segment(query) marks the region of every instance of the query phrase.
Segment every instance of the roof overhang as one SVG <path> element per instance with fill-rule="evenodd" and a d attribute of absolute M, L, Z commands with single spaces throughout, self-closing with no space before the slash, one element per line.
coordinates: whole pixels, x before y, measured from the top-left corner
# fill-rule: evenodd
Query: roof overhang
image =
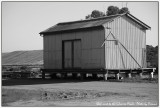
<path fill-rule="evenodd" d="M 99 25 L 97 26 L 87 27 L 83 28 L 79 28 L 66 30 L 56 31 L 52 32 L 51 30 L 51 32 L 47 32 L 46 30 L 39 33 L 41 37 L 42 36 L 43 37 L 45 35 L 56 34 L 60 34 L 58 33 L 62 34 L 60 33 L 65 33 L 69 32 L 67 33 L 78 31 L 82 31 L 83 29 L 83 31 L 87 30 L 91 30 L 104 29 L 103 25 Z"/>
<path fill-rule="evenodd" d="M 151 27 L 141 21 L 140 20 L 129 13 L 127 13 L 126 16 L 127 16 L 142 26 L 147 30 L 150 30 L 151 28 Z"/>

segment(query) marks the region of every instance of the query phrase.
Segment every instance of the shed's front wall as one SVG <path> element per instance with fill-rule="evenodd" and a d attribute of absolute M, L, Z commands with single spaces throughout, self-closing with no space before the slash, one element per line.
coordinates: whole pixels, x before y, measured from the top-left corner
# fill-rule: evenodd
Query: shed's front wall
<path fill-rule="evenodd" d="M 111 30 L 111 31 L 114 35 L 125 47 L 141 66 L 142 67 L 146 67 L 146 51 L 145 53 L 146 45 L 146 31 L 142 29 L 142 27 L 137 24 L 130 19 L 124 16 L 122 17 L 120 17 L 109 23 L 104 24 L 105 30 L 105 37 L 107 37 L 110 31 Z M 116 45 L 114 41 L 106 41 L 105 44 L 105 54 L 106 68 L 109 69 L 129 69 L 140 68 L 136 62 L 133 59 L 127 52 L 120 44 Z M 113 40 L 113 37 L 111 35 L 106 39 L 110 40 Z M 107 29 L 107 27 L 111 28 L 111 29 Z"/>
<path fill-rule="evenodd" d="M 102 68 L 105 68 L 104 49 L 104 47 L 101 47 L 105 37 L 104 36 L 104 29 L 98 29 L 94 30 L 88 30 L 71 32 L 54 34 L 44 36 L 44 68 L 47 69 L 62 69 L 62 41 L 67 40 L 81 39 L 81 48 L 82 49 L 81 53 L 81 68 L 84 69 Z"/>

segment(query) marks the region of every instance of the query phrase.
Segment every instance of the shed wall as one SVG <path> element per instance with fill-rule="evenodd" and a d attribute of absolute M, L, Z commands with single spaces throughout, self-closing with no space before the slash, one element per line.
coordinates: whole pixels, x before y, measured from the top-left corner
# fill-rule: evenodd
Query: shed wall
<path fill-rule="evenodd" d="M 104 29 L 98 29 L 94 30 L 88 30 L 71 32 L 54 34 L 44 36 L 44 68 L 49 69 L 62 69 L 62 41 L 64 40 L 68 40 L 81 39 L 82 54 L 81 67 L 83 69 L 103 68 L 105 68 L 105 61 L 104 56 L 105 52 L 104 47 L 101 47 L 105 37 L 104 34 L 105 34 Z"/>
<path fill-rule="evenodd" d="M 109 23 L 104 24 L 105 30 L 105 36 L 106 38 L 109 33 L 111 31 L 118 40 L 123 44 L 136 60 L 142 67 L 146 67 L 146 45 L 146 31 L 142 29 L 142 27 L 125 16 L 122 17 L 116 18 L 115 20 Z M 106 41 L 105 44 L 105 54 L 106 68 L 109 69 L 129 69 L 140 68 L 138 65 L 127 52 L 120 44 L 116 45 L 115 45 L 114 41 Z M 108 38 L 108 40 L 113 40 L 113 37 L 110 35 Z M 109 31 L 109 29 L 105 28 L 107 27 L 111 28 Z"/>

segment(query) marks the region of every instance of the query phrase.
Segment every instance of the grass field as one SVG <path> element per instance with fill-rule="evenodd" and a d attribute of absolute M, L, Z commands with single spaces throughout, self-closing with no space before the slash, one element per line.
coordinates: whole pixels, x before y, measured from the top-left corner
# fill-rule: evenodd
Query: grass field
<path fill-rule="evenodd" d="M 76 80 L 67 79 L 69 80 L 65 80 L 59 79 L 55 80 L 45 79 L 47 80 L 37 79 L 11 79 L 9 80 L 3 80 L 2 83 L 2 105 L 5 106 L 59 106 L 158 106 L 159 93 L 158 92 L 158 83 L 156 82 L 133 82 L 119 82 L 99 81 L 88 80 L 84 81 Z"/>

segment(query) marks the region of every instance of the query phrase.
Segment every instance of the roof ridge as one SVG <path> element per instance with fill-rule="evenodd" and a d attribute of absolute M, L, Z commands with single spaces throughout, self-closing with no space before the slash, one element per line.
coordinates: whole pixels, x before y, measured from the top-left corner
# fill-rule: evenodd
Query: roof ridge
<path fill-rule="evenodd" d="M 57 25 L 72 24 L 72 23 L 78 23 L 78 22 L 88 22 L 88 21 L 95 21 L 100 19 L 106 19 L 106 18 L 115 17 L 115 16 L 121 16 L 125 14 L 116 14 L 117 15 L 103 16 L 104 17 L 92 18 L 92 19 L 85 19 L 86 20 L 70 21 L 70 22 L 61 22 L 61 23 L 59 23 Z M 126 13 L 125 13 L 126 14 Z"/>

